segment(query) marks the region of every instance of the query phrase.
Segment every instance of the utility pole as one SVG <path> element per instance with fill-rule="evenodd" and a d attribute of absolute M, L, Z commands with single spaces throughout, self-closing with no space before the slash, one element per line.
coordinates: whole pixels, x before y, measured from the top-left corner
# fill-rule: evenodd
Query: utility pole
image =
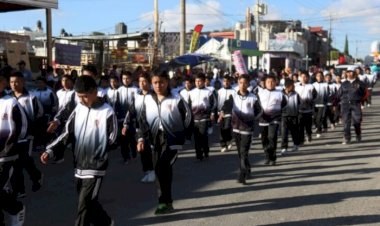
<path fill-rule="evenodd" d="M 331 32 L 332 34 L 332 18 L 330 13 L 329 20 L 329 36 L 328 40 L 329 38 L 328 43 L 329 43 L 328 50 L 328 65 L 331 66 L 331 54 L 332 37 Z"/>
<path fill-rule="evenodd" d="M 51 9 L 46 9 L 46 17 L 47 41 L 47 66 L 52 66 L 52 50 L 53 46 L 52 37 L 52 16 Z"/>
<path fill-rule="evenodd" d="M 185 50 L 186 34 L 186 0 L 180 0 L 180 9 L 181 13 L 180 26 L 180 55 L 184 55 L 185 54 Z"/>
<path fill-rule="evenodd" d="M 153 55 L 151 63 L 152 68 L 157 62 L 157 54 L 159 31 L 159 23 L 158 6 L 158 0 L 154 0 L 154 34 L 153 51 Z"/>
<path fill-rule="evenodd" d="M 262 15 L 266 15 L 267 13 L 267 5 L 266 5 L 259 0 L 257 0 L 257 2 L 254 7 L 254 14 L 255 26 L 256 42 L 258 47 L 261 40 L 260 39 L 260 16 Z M 256 57 L 257 61 L 257 69 L 259 69 L 259 56 Z"/>

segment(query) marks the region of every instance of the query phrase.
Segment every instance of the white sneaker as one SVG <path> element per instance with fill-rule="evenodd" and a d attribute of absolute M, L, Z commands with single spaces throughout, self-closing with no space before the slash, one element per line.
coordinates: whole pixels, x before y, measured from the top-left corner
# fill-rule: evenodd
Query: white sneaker
<path fill-rule="evenodd" d="M 321 134 L 317 133 L 316 136 L 316 138 L 320 138 L 321 136 Z"/>
<path fill-rule="evenodd" d="M 221 150 L 221 152 L 226 152 L 227 151 L 227 147 L 223 147 Z"/>
<path fill-rule="evenodd" d="M 149 170 L 148 172 L 146 172 L 144 176 L 141 180 L 142 183 L 147 183 L 148 178 L 149 174 Z"/>
<path fill-rule="evenodd" d="M 149 171 L 149 174 L 148 172 L 146 183 L 151 183 L 155 182 L 156 178 L 155 171 Z"/>
<path fill-rule="evenodd" d="M 22 226 L 24 224 L 25 216 L 25 206 L 23 206 L 23 209 L 19 211 L 16 215 L 10 215 L 10 225 L 13 226 Z"/>
<path fill-rule="evenodd" d="M 331 124 L 331 130 L 335 130 L 336 126 L 335 128 L 335 124 Z"/>
<path fill-rule="evenodd" d="M 368 109 L 370 106 L 371 108 L 371 104 L 367 104 Z"/>
<path fill-rule="evenodd" d="M 285 155 L 287 151 L 287 149 L 282 149 L 281 151 L 281 155 Z"/>
<path fill-rule="evenodd" d="M 231 150 L 233 146 L 232 143 L 228 145 L 227 149 L 230 150 Z"/>
<path fill-rule="evenodd" d="M 297 152 L 299 149 L 298 145 L 294 145 L 292 150 L 293 152 Z"/>

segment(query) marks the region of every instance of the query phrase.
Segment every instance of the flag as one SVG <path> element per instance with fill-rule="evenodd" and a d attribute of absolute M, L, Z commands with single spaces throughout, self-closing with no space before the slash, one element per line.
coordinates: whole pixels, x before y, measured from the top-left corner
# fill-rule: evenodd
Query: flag
<path fill-rule="evenodd" d="M 202 30 L 203 26 L 202 24 L 199 24 L 195 26 L 192 36 L 190 46 L 189 52 L 192 53 L 196 50 L 199 39 L 199 36 Z"/>

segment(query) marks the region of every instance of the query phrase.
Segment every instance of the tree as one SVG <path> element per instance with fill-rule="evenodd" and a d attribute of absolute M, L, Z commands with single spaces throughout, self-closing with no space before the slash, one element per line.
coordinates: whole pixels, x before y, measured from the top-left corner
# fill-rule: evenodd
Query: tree
<path fill-rule="evenodd" d="M 345 40 L 344 51 L 344 55 L 349 56 L 349 47 L 348 38 L 346 34 Z"/>

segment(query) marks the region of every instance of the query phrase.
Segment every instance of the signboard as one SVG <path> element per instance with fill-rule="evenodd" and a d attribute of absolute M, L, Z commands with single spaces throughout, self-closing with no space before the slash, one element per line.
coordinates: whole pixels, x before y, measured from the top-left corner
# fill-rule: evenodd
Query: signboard
<path fill-rule="evenodd" d="M 269 42 L 268 50 L 270 51 L 283 52 L 294 52 L 298 53 L 301 57 L 304 57 L 305 55 L 305 51 L 304 46 L 302 43 L 292 40 L 280 40 L 270 39 Z"/>
<path fill-rule="evenodd" d="M 30 70 L 30 65 L 28 53 L 26 43 L 22 42 L 13 43 L 7 42 L 6 42 L 5 47 L 8 64 L 9 65 L 14 68 L 18 68 L 18 67 L 17 63 L 21 61 L 21 60 L 25 61 L 26 65 L 26 69 Z"/>
<path fill-rule="evenodd" d="M 80 46 L 56 43 L 55 46 L 55 63 L 63 65 L 80 66 L 81 64 L 81 53 L 82 47 Z"/>

